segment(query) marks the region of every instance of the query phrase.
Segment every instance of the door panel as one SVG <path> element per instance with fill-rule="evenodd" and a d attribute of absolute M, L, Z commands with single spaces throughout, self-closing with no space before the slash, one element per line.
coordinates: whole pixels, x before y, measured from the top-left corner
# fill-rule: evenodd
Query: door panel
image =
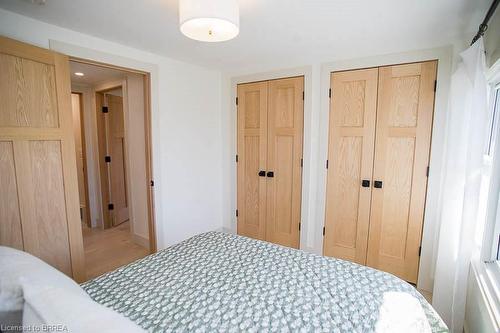
<path fill-rule="evenodd" d="M 18 179 L 21 194 L 23 198 L 21 202 L 21 210 L 24 244 L 24 248 L 27 252 L 34 253 L 43 260 L 69 275 L 71 274 L 71 268 L 68 235 L 68 230 L 66 222 L 66 208 L 64 202 L 64 191 L 62 162 L 61 142 L 53 140 L 41 141 L 23 141 L 15 143 L 16 159 L 16 165 L 19 165 L 18 169 L 23 176 L 22 180 Z"/>
<path fill-rule="evenodd" d="M 237 184 L 238 217 L 237 230 L 239 235 L 265 240 L 266 236 L 265 222 L 266 218 L 266 178 L 259 175 L 259 171 L 266 171 L 267 145 L 268 82 L 260 82 L 258 83 L 242 84 L 238 86 L 238 143 Z"/>
<path fill-rule="evenodd" d="M 377 99 L 378 69 L 371 69 L 332 73 L 331 78 L 332 96 L 330 110 L 328 170 L 324 246 L 323 251 L 324 255 L 345 259 L 365 265 L 370 216 L 371 186 L 362 187 L 362 180 L 372 180 Z"/>
<path fill-rule="evenodd" d="M 382 181 L 382 188 L 373 188 L 367 261 L 368 265 L 394 274 L 412 283 L 416 283 L 418 273 L 419 251 L 423 221 L 427 179 L 426 175 L 429 157 L 434 99 L 434 84 L 436 77 L 437 61 L 384 67 L 379 69 L 379 84 L 377 120 L 377 129 L 373 178 L 374 181 Z"/>
<path fill-rule="evenodd" d="M 303 77 L 298 77 L 269 81 L 269 90 L 267 170 L 274 172 L 274 177 L 267 177 L 267 199 L 266 240 L 275 243 L 295 248 L 299 248 L 299 228 L 301 209 L 301 184 L 302 170 L 301 166 L 303 135 L 303 97 L 304 81 Z"/>
<path fill-rule="evenodd" d="M 2 79 L 0 82 L 0 114 L 0 127 L 20 127 L 53 128 L 58 127 L 59 123 L 56 95 L 55 69 L 53 65 L 20 57 L 4 53 L 0 55 L 0 71 L 2 74 Z"/>
<path fill-rule="evenodd" d="M 13 145 L 12 141 L 0 141 L 0 183 L 2 186 L 2 200 L 0 200 L 0 244 L 18 249 L 23 251 L 23 245 L 20 214 L 19 207 L 18 190 L 15 173 L 14 154 Z"/>
<path fill-rule="evenodd" d="M 1 244 L 20 246 L 18 221 L 20 218 L 23 249 L 40 258 L 79 281 L 84 280 L 84 263 L 76 168 L 74 139 L 72 131 L 72 120 L 68 57 L 6 38 L 0 36 L 0 142 L 0 167 L 2 171 L 0 187 L 4 193 L 8 189 L 8 195 L 1 195 L 2 233 L 4 226 L 3 217 L 7 215 L 12 227 L 10 232 L 16 240 L 6 240 L 4 236 L 0 237 Z"/>
<path fill-rule="evenodd" d="M 112 212 L 113 218 L 112 218 L 114 226 L 121 224 L 129 219 L 129 212 L 127 196 L 127 185 L 125 164 L 124 119 L 123 102 L 122 97 L 113 95 L 106 95 L 108 105 L 109 125 L 109 131 L 107 136 L 108 140 L 109 154 L 111 157 L 111 163 L 109 163 L 110 173 L 110 191 L 111 195 L 110 199 L 114 206 L 114 210 Z"/>

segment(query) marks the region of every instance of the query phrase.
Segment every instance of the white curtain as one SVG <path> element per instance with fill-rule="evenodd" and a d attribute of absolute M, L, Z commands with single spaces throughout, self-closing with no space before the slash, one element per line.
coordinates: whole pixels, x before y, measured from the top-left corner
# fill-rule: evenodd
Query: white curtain
<path fill-rule="evenodd" d="M 482 167 L 488 128 L 487 89 L 485 58 L 483 40 L 482 37 L 472 46 L 460 54 L 460 62 L 452 78 L 447 121 L 446 148 L 441 199 L 440 227 L 433 296 L 433 305 L 450 328 L 451 332 L 462 333 L 464 318 L 468 274 L 471 260 L 475 248 L 474 243 L 475 232 L 479 225 L 478 211 Z"/>

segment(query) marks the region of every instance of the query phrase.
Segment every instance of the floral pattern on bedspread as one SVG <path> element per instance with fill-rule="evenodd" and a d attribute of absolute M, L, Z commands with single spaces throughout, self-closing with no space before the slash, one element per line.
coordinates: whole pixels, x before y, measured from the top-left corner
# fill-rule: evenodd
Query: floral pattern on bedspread
<path fill-rule="evenodd" d="M 85 283 L 81 285 L 94 300 L 126 316 L 150 332 L 300 332 L 375 332 L 385 292 L 399 292 L 409 294 L 418 299 L 433 332 L 446 332 L 447 328 L 428 302 L 409 284 L 390 274 L 338 259 L 324 257 L 240 236 L 216 232 L 209 232 L 194 237 Z"/>

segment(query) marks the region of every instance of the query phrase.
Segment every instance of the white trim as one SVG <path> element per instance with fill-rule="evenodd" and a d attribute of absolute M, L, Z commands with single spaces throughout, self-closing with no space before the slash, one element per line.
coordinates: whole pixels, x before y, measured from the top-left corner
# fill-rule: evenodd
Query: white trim
<path fill-rule="evenodd" d="M 328 152 L 329 97 L 327 92 L 330 87 L 330 73 L 336 71 L 375 67 L 432 60 L 438 60 L 437 87 L 435 98 L 435 105 L 430 163 L 430 175 L 428 181 L 421 254 L 417 287 L 428 292 L 432 292 L 434 280 L 434 270 L 437 253 L 437 242 L 439 230 L 439 201 L 442 184 L 441 185 L 445 140 L 446 118 L 448 103 L 448 97 L 451 78 L 453 48 L 449 46 L 440 48 L 385 55 L 349 60 L 338 61 L 323 64 L 321 68 L 321 100 L 320 119 L 318 177 L 318 191 L 316 203 L 317 216 L 315 229 L 316 241 L 316 252 L 321 251 L 323 244 L 322 230 L 324 223 L 326 187 L 326 169 L 323 162 L 327 160 Z"/>
<path fill-rule="evenodd" d="M 89 60 L 135 70 L 145 72 L 150 74 L 150 81 L 151 121 L 152 161 L 152 177 L 155 181 L 155 189 L 154 202 L 155 226 L 157 247 L 160 249 L 163 244 L 161 243 L 158 235 L 163 235 L 162 225 L 158 221 L 163 221 L 159 207 L 162 207 L 160 198 L 162 198 L 161 191 L 161 183 L 162 185 L 160 158 L 161 146 L 159 122 L 159 117 L 160 113 L 158 99 L 159 101 L 159 85 L 158 81 L 159 71 L 158 66 L 154 64 L 146 63 L 116 55 L 106 53 L 88 48 L 50 39 L 49 44 L 50 49 L 72 57 Z"/>
<path fill-rule="evenodd" d="M 134 233 L 132 233 L 133 242 L 147 249 L 151 248 L 150 247 L 150 244 L 149 239 Z"/>
<path fill-rule="evenodd" d="M 486 74 L 486 78 L 488 82 L 495 85 L 500 84 L 500 59 L 499 59 L 487 70 Z"/>
<path fill-rule="evenodd" d="M 231 101 L 235 101 L 237 94 L 237 84 L 291 77 L 304 76 L 304 118 L 303 141 L 303 155 L 302 184 L 301 209 L 301 221 L 309 221 L 313 220 L 312 211 L 314 204 L 314 196 L 315 192 L 314 187 L 315 182 L 313 170 L 316 168 L 312 165 L 313 158 L 312 155 L 316 152 L 315 145 L 312 139 L 314 135 L 312 132 L 313 117 L 312 106 L 312 97 L 313 89 L 312 74 L 313 68 L 310 66 L 272 71 L 235 77 L 231 79 Z M 235 157 L 237 150 L 237 146 L 236 142 L 237 134 L 237 108 L 234 102 L 231 105 L 231 121 L 232 131 L 231 150 Z M 304 239 L 308 239 L 308 226 L 302 222 L 300 234 L 300 248 L 311 251 L 311 245 Z M 237 185 L 236 178 L 236 164 L 233 165 L 231 177 L 233 179 L 231 192 L 233 193 L 231 200 L 232 207 L 236 208 Z M 236 232 L 236 219 L 235 217 L 231 224 L 229 230 L 234 233 Z"/>
<path fill-rule="evenodd" d="M 94 93 L 101 92 L 117 88 L 122 88 L 123 90 L 123 85 L 127 83 L 125 79 L 117 79 L 119 80 L 104 81 L 93 86 Z"/>
<path fill-rule="evenodd" d="M 470 270 L 467 297 L 466 311 L 464 325 L 464 330 L 471 332 L 487 331 L 496 332 L 500 331 L 500 305 L 498 302 L 498 291 L 500 287 L 498 277 L 498 266 L 494 267 L 489 266 L 483 262 L 473 260 L 470 266 Z"/>
<path fill-rule="evenodd" d="M 483 260 L 490 260 L 496 258 L 496 243 L 494 237 L 498 235 L 498 224 L 497 219 L 500 218 L 500 164 L 500 135 L 496 136 L 495 151 L 491 163 L 490 182 L 490 186 L 487 199 L 486 218 L 481 246 L 480 258 Z M 487 72 L 486 75 L 489 83 L 493 88 L 500 83 L 500 58 Z M 496 131 L 500 131 L 500 121 L 497 125 Z M 495 96 L 492 94 L 490 102 L 495 100 Z"/>

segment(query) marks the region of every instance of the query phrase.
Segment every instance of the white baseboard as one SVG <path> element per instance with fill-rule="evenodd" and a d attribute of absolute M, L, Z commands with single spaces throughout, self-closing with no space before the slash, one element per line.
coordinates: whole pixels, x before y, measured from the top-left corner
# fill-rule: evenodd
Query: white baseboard
<path fill-rule="evenodd" d="M 149 239 L 136 234 L 133 234 L 133 242 L 141 246 L 149 249 L 150 246 Z"/>

